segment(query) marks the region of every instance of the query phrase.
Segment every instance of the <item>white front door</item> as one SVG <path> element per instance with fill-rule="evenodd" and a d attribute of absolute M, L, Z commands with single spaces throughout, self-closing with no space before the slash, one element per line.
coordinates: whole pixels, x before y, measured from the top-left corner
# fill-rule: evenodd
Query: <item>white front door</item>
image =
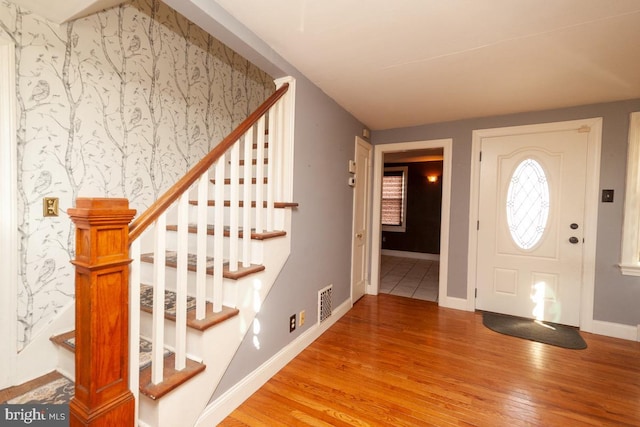
<path fill-rule="evenodd" d="M 369 196 L 370 190 L 370 166 L 372 146 L 361 138 L 356 137 L 355 150 L 355 182 L 353 202 L 352 269 L 352 276 L 351 280 L 352 288 L 352 302 L 355 302 L 365 294 L 367 273 L 367 254 L 369 230 L 368 227 Z"/>
<path fill-rule="evenodd" d="M 585 198 L 589 129 L 520 132 L 514 127 L 514 133 L 483 138 L 481 144 L 480 180 L 478 206 L 477 269 L 477 309 L 576 326 L 580 324 L 580 316 L 583 269 L 585 217 Z"/>

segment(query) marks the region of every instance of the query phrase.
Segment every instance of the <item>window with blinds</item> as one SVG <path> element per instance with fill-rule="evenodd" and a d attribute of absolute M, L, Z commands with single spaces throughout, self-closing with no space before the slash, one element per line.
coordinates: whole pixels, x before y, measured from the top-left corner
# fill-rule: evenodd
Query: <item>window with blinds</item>
<path fill-rule="evenodd" d="M 407 167 L 389 167 L 384 169 L 382 185 L 381 221 L 384 231 L 405 231 L 406 221 L 406 201 L 407 179 Z"/>

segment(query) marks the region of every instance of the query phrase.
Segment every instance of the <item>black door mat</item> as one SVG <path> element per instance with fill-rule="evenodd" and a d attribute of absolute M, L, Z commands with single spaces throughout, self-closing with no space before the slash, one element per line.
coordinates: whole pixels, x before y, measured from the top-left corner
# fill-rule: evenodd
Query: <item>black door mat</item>
<path fill-rule="evenodd" d="M 587 348 L 587 344 L 581 336 L 577 328 L 572 327 L 549 322 L 543 322 L 535 320 L 494 313 L 488 312 L 483 312 L 483 324 L 490 329 L 500 333 L 530 340 L 548 344 L 569 349 L 583 349 Z"/>

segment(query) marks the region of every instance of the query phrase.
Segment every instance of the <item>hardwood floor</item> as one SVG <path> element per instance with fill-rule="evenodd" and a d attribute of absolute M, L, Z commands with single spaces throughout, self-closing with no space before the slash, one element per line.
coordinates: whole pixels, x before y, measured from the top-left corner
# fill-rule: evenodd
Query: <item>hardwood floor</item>
<path fill-rule="evenodd" d="M 584 350 L 570 350 L 498 334 L 482 326 L 482 314 L 439 308 L 435 303 L 389 295 L 364 297 L 341 319 L 222 422 L 220 426 L 368 426 L 417 426 L 440 425 L 473 426 L 640 426 L 640 343 L 582 333 L 589 347 Z"/>

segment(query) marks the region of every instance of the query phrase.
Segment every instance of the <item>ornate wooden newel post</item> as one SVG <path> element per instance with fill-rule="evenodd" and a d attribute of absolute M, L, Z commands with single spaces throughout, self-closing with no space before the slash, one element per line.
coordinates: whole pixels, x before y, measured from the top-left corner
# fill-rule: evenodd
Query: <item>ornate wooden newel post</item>
<path fill-rule="evenodd" d="M 129 255 L 128 226 L 136 211 L 129 209 L 127 199 L 77 199 L 76 208 L 67 211 L 76 226 L 76 260 L 71 262 L 75 265 L 75 290 L 76 294 L 75 329 L 76 348 L 75 357 L 75 395 L 70 404 L 70 426 L 123 426 L 134 426 L 134 398 L 128 386 L 129 372 L 129 341 L 128 337 L 129 309 L 128 281 L 129 277 Z"/>

